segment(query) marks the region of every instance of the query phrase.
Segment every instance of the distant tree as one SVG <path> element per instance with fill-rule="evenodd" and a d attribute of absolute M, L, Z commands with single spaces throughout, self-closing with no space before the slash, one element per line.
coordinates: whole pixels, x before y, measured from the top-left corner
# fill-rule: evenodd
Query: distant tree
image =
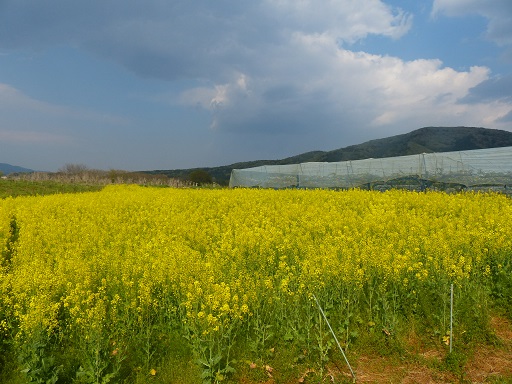
<path fill-rule="evenodd" d="M 111 181 L 113 183 L 122 181 L 128 179 L 128 172 L 123 170 L 111 169 L 106 173 L 106 174 Z"/>
<path fill-rule="evenodd" d="M 59 169 L 59 173 L 60 172 L 67 174 L 80 174 L 88 170 L 89 169 L 86 165 L 82 164 L 76 164 L 68 163 Z"/>
<path fill-rule="evenodd" d="M 207 184 L 212 184 L 213 182 L 212 176 L 207 172 L 203 170 L 195 170 L 190 173 L 188 178 L 191 182 L 196 183 L 200 185 Z"/>

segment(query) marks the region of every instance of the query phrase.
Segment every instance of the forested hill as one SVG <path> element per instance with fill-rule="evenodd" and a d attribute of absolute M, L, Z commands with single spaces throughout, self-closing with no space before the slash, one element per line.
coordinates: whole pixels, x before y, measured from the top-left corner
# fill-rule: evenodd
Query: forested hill
<path fill-rule="evenodd" d="M 263 165 L 282 164 L 292 164 L 306 162 L 331 162 L 410 155 L 424 153 L 458 151 L 508 146 L 512 146 L 512 132 L 492 129 L 472 127 L 424 127 L 405 134 L 375 140 L 330 151 L 313 151 L 279 160 L 261 160 L 237 163 L 225 166 L 204 168 L 147 171 L 152 174 L 164 174 L 170 177 L 187 179 L 191 172 L 201 170 L 208 172 L 212 177 L 214 181 L 222 185 L 228 184 L 232 169 L 238 169 L 254 167 Z"/>

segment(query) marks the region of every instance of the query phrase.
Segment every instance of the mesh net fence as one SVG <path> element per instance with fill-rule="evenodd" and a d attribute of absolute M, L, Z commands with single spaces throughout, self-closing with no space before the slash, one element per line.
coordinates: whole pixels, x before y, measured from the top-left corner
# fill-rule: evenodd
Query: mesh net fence
<path fill-rule="evenodd" d="M 453 184 L 465 187 L 494 186 L 500 186 L 506 189 L 512 185 L 512 147 L 503 147 L 486 149 L 437 153 L 427 153 L 406 156 L 336 162 L 313 162 L 284 165 L 269 165 L 244 169 L 234 169 L 231 174 L 230 181 L 230 187 L 294 188 L 353 188 L 371 185 L 389 185 L 422 183 L 424 186 Z"/>

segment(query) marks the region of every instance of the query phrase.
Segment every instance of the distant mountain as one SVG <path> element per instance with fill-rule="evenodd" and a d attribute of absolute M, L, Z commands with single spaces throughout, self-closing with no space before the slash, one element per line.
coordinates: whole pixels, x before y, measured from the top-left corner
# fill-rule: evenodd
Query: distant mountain
<path fill-rule="evenodd" d="M 11 165 L 6 163 L 0 163 L 0 171 L 3 175 L 7 175 L 13 173 L 21 173 L 34 172 L 33 170 L 25 168 L 18 166 Z"/>
<path fill-rule="evenodd" d="M 362 159 L 371 157 L 376 158 L 410 155 L 425 153 L 459 151 L 499 147 L 512 146 L 512 132 L 492 129 L 469 127 L 425 127 L 409 133 L 382 139 L 372 140 L 365 143 L 327 152 L 316 161 L 342 161 Z"/>
<path fill-rule="evenodd" d="M 225 166 L 204 168 L 146 171 L 152 174 L 163 174 L 174 178 L 187 179 L 189 174 L 195 170 L 203 170 L 209 173 L 216 182 L 222 185 L 228 185 L 232 169 L 241 169 L 264 165 L 293 164 L 307 162 L 331 162 L 411 155 L 423 153 L 458 151 L 512 146 L 512 132 L 492 129 L 473 127 L 424 127 L 408 133 L 381 139 L 372 140 L 358 145 L 354 145 L 330 151 L 312 151 L 279 160 L 260 160 L 245 162 L 241 162 Z"/>

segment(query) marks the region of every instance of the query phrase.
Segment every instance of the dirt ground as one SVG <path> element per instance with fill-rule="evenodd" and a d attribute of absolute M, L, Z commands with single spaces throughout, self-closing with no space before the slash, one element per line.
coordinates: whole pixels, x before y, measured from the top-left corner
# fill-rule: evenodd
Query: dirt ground
<path fill-rule="evenodd" d="M 398 365 L 388 363 L 385 358 L 372 358 L 364 357 L 359 360 L 355 372 L 358 383 L 401 383 L 405 384 L 456 383 L 512 383 L 512 324 L 508 319 L 500 317 L 492 317 L 491 325 L 497 338 L 496 346 L 480 346 L 475 349 L 473 354 L 466 362 L 459 376 L 447 371 L 443 371 L 433 368 L 445 358 L 445 353 L 441 350 L 418 350 L 419 361 L 410 363 L 406 362 Z"/>
<path fill-rule="evenodd" d="M 491 325 L 496 336 L 496 342 L 494 346 L 483 345 L 475 348 L 470 356 L 457 374 L 445 369 L 440 369 L 442 361 L 446 358 L 446 348 L 440 348 L 436 350 L 425 348 L 413 336 L 409 342 L 414 358 L 397 361 L 396 357 L 362 356 L 352 363 L 357 383 L 392 384 L 396 383 L 405 384 L 482 383 L 512 383 L 512 324 L 508 319 L 497 316 L 492 318 Z M 284 384 L 299 383 L 347 383 L 352 381 L 350 373 L 347 367 L 338 364 L 327 367 L 321 380 L 314 371 L 307 370 L 295 381 L 283 383 Z M 258 383 L 271 384 L 281 384 L 276 378 L 268 371 L 268 379 Z M 255 383 L 251 381 L 242 381 L 246 383 Z"/>
<path fill-rule="evenodd" d="M 451 372 L 441 371 L 430 367 L 435 366 L 445 358 L 445 353 L 441 350 L 420 350 L 418 354 L 421 361 L 410 363 L 405 362 L 401 365 L 387 364 L 386 358 L 361 358 L 357 364 L 356 375 L 357 383 L 401 383 L 405 384 L 440 383 L 486 383 L 507 382 L 512 383 L 512 324 L 508 319 L 500 317 L 492 317 L 491 324 L 498 341 L 496 346 L 483 346 L 477 347 L 472 355 L 466 362 L 460 375 L 455 375 Z"/>

